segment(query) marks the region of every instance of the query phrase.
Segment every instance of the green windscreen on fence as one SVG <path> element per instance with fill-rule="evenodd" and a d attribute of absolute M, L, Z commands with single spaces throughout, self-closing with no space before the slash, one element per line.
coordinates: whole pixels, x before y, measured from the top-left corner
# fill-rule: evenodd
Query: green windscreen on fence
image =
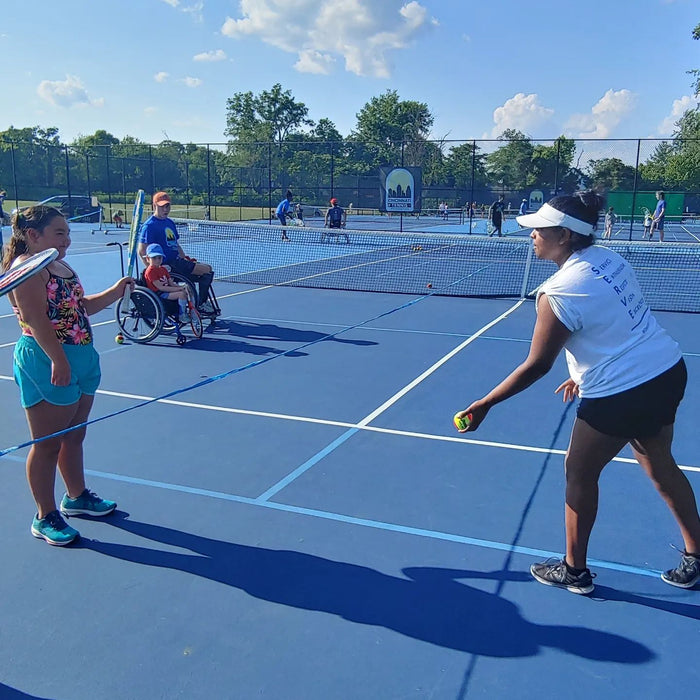
<path fill-rule="evenodd" d="M 281 285 L 378 292 L 486 297 L 509 297 L 532 296 L 538 286 L 556 271 L 554 263 L 538 260 L 532 253 L 531 241 L 527 236 L 493 237 L 459 234 L 402 233 L 374 231 L 333 230 L 297 227 L 287 228 L 289 240 L 283 240 L 279 226 L 184 220 L 177 222 L 182 245 L 189 255 L 212 264 L 217 280 L 258 285 Z M 700 312 L 700 244 L 604 241 L 606 245 L 626 258 L 634 268 L 647 301 L 656 310 Z"/>

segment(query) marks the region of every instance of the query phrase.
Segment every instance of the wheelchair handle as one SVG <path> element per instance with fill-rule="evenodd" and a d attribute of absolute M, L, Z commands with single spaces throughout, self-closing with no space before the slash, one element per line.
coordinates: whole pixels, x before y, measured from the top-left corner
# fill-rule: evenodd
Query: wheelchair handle
<path fill-rule="evenodd" d="M 120 263 L 121 271 L 121 276 L 124 277 L 125 273 L 124 263 L 122 251 L 122 243 L 118 241 L 113 241 L 106 244 L 107 247 L 112 246 L 119 246 Z"/>

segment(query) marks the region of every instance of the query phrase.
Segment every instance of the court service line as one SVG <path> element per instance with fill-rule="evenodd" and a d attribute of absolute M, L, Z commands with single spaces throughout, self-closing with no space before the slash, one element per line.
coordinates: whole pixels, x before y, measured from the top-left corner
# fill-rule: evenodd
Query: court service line
<path fill-rule="evenodd" d="M 488 330 L 506 318 L 523 304 L 525 300 L 521 299 L 510 308 L 477 331 L 396 393 L 364 418 L 358 422 L 357 427 L 353 427 L 285 477 L 261 494 L 257 500 L 262 502 L 267 501 L 347 440 L 360 429 L 366 426 L 384 412 L 458 353 L 481 336 Z"/>
<path fill-rule="evenodd" d="M 344 428 L 349 430 L 372 432 L 383 434 L 429 440 L 465 444 L 541 454 L 565 455 L 566 451 L 561 449 L 537 447 L 516 443 L 507 443 L 454 436 L 450 436 L 395 429 L 336 420 L 245 409 L 169 399 L 157 399 L 151 396 L 99 389 L 95 393 L 112 397 L 138 401 L 147 401 L 179 407 L 233 414 L 292 421 Z M 617 456 L 610 461 L 628 464 L 637 464 L 636 459 Z M 700 466 L 678 465 L 681 470 L 700 473 Z M 13 377 L 0 374 L 0 380 L 14 381 Z"/>
<path fill-rule="evenodd" d="M 112 397 L 138 401 L 147 401 L 179 407 L 233 414 L 292 421 L 344 428 L 354 432 L 361 431 L 444 442 L 458 443 L 541 454 L 566 455 L 566 450 L 540 447 L 514 443 L 509 443 L 427 433 L 374 426 L 335 420 L 310 417 L 213 405 L 169 399 L 156 399 L 150 396 L 99 389 L 95 393 Z M 610 461 L 628 464 L 637 464 L 636 459 L 617 456 Z M 681 470 L 700 473 L 700 466 L 678 465 Z M 13 377 L 0 374 L 0 380 L 14 381 Z"/>
<path fill-rule="evenodd" d="M 221 500 L 295 514 L 380 530 L 467 545 L 481 548 L 520 554 L 540 558 L 561 557 L 561 553 L 495 541 L 480 539 L 457 534 L 402 525 L 383 521 L 357 517 L 271 501 L 261 501 L 257 498 L 252 498 L 210 490 L 89 469 L 84 469 L 87 475 L 114 481 Z M 617 562 L 593 559 L 589 559 L 589 566 L 655 578 L 659 576 L 662 571 L 632 566 Z M 12 461 L 24 461 L 19 456 L 9 455 Z"/>

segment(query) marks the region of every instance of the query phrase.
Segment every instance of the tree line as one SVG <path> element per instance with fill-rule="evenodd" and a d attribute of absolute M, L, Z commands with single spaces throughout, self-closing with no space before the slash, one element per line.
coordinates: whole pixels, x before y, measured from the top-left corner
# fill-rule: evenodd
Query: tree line
<path fill-rule="evenodd" d="M 700 193 L 700 110 L 687 110 L 677 123 L 672 138 L 653 141 L 584 143 L 563 136 L 544 142 L 536 142 L 519 130 L 507 129 L 494 141 L 431 139 L 434 116 L 426 103 L 401 99 L 396 90 L 388 90 L 368 101 L 356 115 L 356 123 L 350 134 L 344 137 L 330 119 L 311 120 L 307 106 L 277 83 L 268 90 L 236 93 L 226 101 L 226 141 L 219 144 L 183 143 L 169 139 L 150 145 L 131 135 L 120 139 L 102 129 L 67 143 L 62 142 L 57 127 L 13 127 L 0 132 L 0 189 L 21 191 L 24 199 L 38 199 L 65 188 L 92 193 L 121 192 L 168 187 L 192 202 L 205 203 L 213 195 L 228 198 L 255 197 L 290 186 L 316 189 L 375 175 L 381 165 L 421 167 L 424 192 L 434 188 L 445 199 L 451 193 L 464 204 L 472 192 L 522 192 L 539 188 L 547 193 L 568 192 L 592 185 L 606 190 L 661 189 Z M 700 95 L 700 71 L 692 69 L 694 91 Z M 693 30 L 693 39 L 700 39 L 700 23 Z M 580 164 L 587 150 L 596 154 Z"/>

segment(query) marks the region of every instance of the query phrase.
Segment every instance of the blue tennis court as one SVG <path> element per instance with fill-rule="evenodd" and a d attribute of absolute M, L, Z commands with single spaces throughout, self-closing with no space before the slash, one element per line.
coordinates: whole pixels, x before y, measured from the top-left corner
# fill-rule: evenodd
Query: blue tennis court
<path fill-rule="evenodd" d="M 0 593 L 3 604 L 0 698 L 58 698 L 399 698 L 538 697 L 558 686 L 571 698 L 658 697 L 677 688 L 688 694 L 700 679 L 695 657 L 700 615 L 699 591 L 674 589 L 660 581 L 659 571 L 676 565 L 682 540 L 667 509 L 626 449 L 603 472 L 599 515 L 589 550 L 597 587 L 590 598 L 539 585 L 528 573 L 531 563 L 563 552 L 563 457 L 575 411 L 552 392 L 568 373 L 562 357 L 546 378 L 492 411 L 479 431 L 460 436 L 452 427 L 452 415 L 504 377 L 526 355 L 535 315 L 532 299 L 518 299 L 522 280 L 516 272 L 502 273 L 517 293 L 473 298 L 441 294 L 439 271 L 461 267 L 465 278 L 485 264 L 494 278 L 506 267 L 498 245 L 527 265 L 518 242 L 484 240 L 473 245 L 473 262 L 410 238 L 408 275 L 416 289 L 404 294 L 288 284 L 300 277 L 321 274 L 308 267 L 323 251 L 326 259 L 351 254 L 363 270 L 378 246 L 354 237 L 349 245 L 299 241 L 266 250 L 288 276 L 275 281 L 250 277 L 265 267 L 250 256 L 266 242 L 256 237 L 226 240 L 246 280 L 226 270 L 215 284 L 223 314 L 202 338 L 180 347 L 165 333 L 149 344 L 115 344 L 114 311 L 109 308 L 92 319 L 103 375 L 85 445 L 89 487 L 119 504 L 117 513 L 106 519 L 70 518 L 82 539 L 71 548 L 52 548 L 29 535 L 33 505 L 24 474 L 25 447 L 2 456 L 6 488 Z M 691 379 L 676 422 L 675 456 L 697 493 L 700 487 L 696 418 L 700 405 L 700 348 L 695 314 L 663 311 L 656 315 L 682 346 Z M 0 449 L 23 444 L 29 436 L 10 369 L 17 324 L 4 297 L 0 302 L 0 397 L 4 405 Z M 77 270 L 89 294 L 120 276 L 114 232 L 107 236 L 76 229 L 67 261 Z M 670 247 L 646 257 L 655 271 L 693 265 Z M 381 272 L 360 280 L 392 277 L 385 249 L 407 244 L 391 240 L 380 248 Z M 537 271 L 527 294 L 542 281 Z"/>

